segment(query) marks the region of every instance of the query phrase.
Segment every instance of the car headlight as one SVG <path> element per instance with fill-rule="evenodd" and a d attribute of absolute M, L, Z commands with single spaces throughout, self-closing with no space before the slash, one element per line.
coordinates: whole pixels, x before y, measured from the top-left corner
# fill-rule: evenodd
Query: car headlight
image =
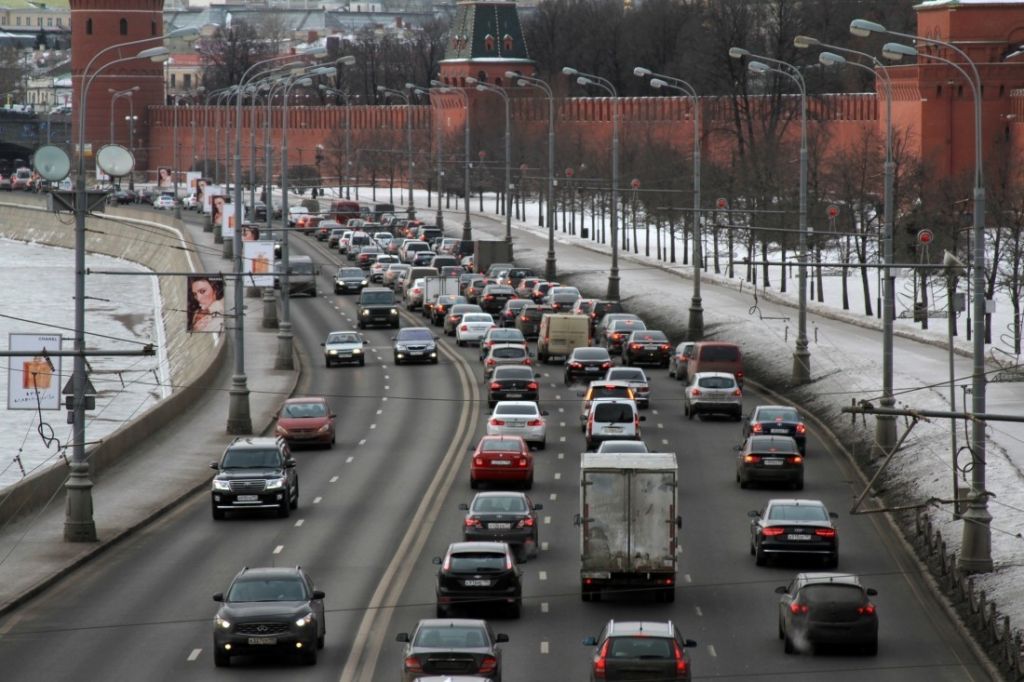
<path fill-rule="evenodd" d="M 327 351 L 329 355 L 337 355 L 339 351 L 336 349 L 331 349 Z"/>
<path fill-rule="evenodd" d="M 397 316 L 398 314 L 398 310 L 395 308 L 391 308 L 390 311 L 390 315 Z"/>
<path fill-rule="evenodd" d="M 370 313 L 368 309 L 364 309 L 361 311 L 361 315 L 364 316 L 369 316 Z"/>
<path fill-rule="evenodd" d="M 365 287 L 366 285 L 367 287 L 369 283 L 367 279 L 363 279 L 365 280 L 362 280 L 361 285 Z"/>
<path fill-rule="evenodd" d="M 355 348 L 351 350 L 353 354 L 360 354 L 363 352 L 361 348 Z"/>
<path fill-rule="evenodd" d="M 304 627 L 312 623 L 314 614 L 310 613 L 296 620 L 295 624 L 300 627 Z"/>
<path fill-rule="evenodd" d="M 267 480 L 266 487 L 267 490 L 273 490 L 285 488 L 286 480 L 283 476 L 282 478 L 271 479 Z"/>
<path fill-rule="evenodd" d="M 228 480 L 213 479 L 213 489 L 220 491 L 230 491 L 230 484 Z"/>
<path fill-rule="evenodd" d="M 328 422 L 318 429 L 318 433 L 325 433 L 329 431 L 331 426 Z"/>
<path fill-rule="evenodd" d="M 288 430 L 284 427 L 280 425 L 277 425 L 276 430 L 276 432 L 280 435 L 286 435 L 288 434 Z"/>
<path fill-rule="evenodd" d="M 217 615 L 214 620 L 215 626 L 225 629 L 230 629 L 231 625 L 230 621 L 229 621 Z"/>

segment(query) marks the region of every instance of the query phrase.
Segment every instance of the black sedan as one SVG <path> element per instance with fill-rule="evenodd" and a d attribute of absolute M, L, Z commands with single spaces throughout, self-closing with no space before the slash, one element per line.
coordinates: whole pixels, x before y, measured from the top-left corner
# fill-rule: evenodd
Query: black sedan
<path fill-rule="evenodd" d="M 500 400 L 523 400 L 535 402 L 539 400 L 539 385 L 538 378 L 532 367 L 517 365 L 495 367 L 488 386 L 488 406 L 493 408 Z"/>
<path fill-rule="evenodd" d="M 497 324 L 502 327 L 515 327 L 516 319 L 522 310 L 529 302 L 527 299 L 515 298 L 507 300 L 497 317 Z"/>
<path fill-rule="evenodd" d="M 393 339 L 394 364 L 398 365 L 411 362 L 416 363 L 426 362 L 434 364 L 438 364 L 438 350 L 436 345 L 437 337 L 426 327 L 405 327 L 400 329 L 398 333 Z"/>
<path fill-rule="evenodd" d="M 420 621 L 413 633 L 398 633 L 396 640 L 404 643 L 402 682 L 410 682 L 434 675 L 448 679 L 452 676 L 481 676 L 473 679 L 500 679 L 502 654 L 500 644 L 508 641 L 508 636 L 502 633 L 494 634 L 487 621 L 471 619 L 425 619 Z"/>
<path fill-rule="evenodd" d="M 662 331 L 656 330 L 633 331 L 622 345 L 622 363 L 625 365 L 654 364 L 660 367 L 668 367 L 671 353 L 671 346 L 667 337 Z"/>
<path fill-rule="evenodd" d="M 515 291 L 511 286 L 492 284 L 488 284 L 480 293 L 478 302 L 484 311 L 494 315 L 501 312 L 507 302 L 516 297 Z"/>
<path fill-rule="evenodd" d="M 444 294 L 437 297 L 434 302 L 430 307 L 430 319 L 432 324 L 436 326 L 440 326 L 444 324 L 445 317 L 454 305 L 467 303 L 465 296 Z"/>
<path fill-rule="evenodd" d="M 550 306 L 535 304 L 527 302 L 521 310 L 515 322 L 515 327 L 521 331 L 525 338 L 529 339 L 538 337 L 542 318 L 545 313 L 554 312 Z"/>
<path fill-rule="evenodd" d="M 827 567 L 833 569 L 838 566 L 838 533 L 832 522 L 838 515 L 829 511 L 820 500 L 775 499 L 769 501 L 762 511 L 752 511 L 747 514 L 751 517 L 750 532 L 750 552 L 758 566 L 765 566 L 771 557 L 800 556 L 822 559 Z"/>
<path fill-rule="evenodd" d="M 444 319 L 443 328 L 445 334 L 449 336 L 454 336 L 456 329 L 461 322 L 464 314 L 471 312 L 483 312 L 479 305 L 471 303 L 460 303 L 452 306 L 448 312 Z"/>
<path fill-rule="evenodd" d="M 520 618 L 522 603 L 522 591 L 521 574 L 510 546 L 503 542 L 459 542 L 450 544 L 445 557 L 434 557 L 434 563 L 439 566 L 436 580 L 437 618 L 447 617 L 451 610 L 460 606 L 484 607 L 497 606 L 506 608 L 511 617 Z"/>
<path fill-rule="evenodd" d="M 459 509 L 466 512 L 463 527 L 463 536 L 466 541 L 481 541 L 506 542 L 511 546 L 519 559 L 535 556 L 539 548 L 538 539 L 538 531 L 539 523 L 535 512 L 544 508 L 542 504 L 533 504 L 528 496 L 521 492 L 491 491 L 477 494 L 469 505 L 460 504 Z"/>
<path fill-rule="evenodd" d="M 744 423 L 743 432 L 745 438 L 754 435 L 768 435 L 789 436 L 795 440 L 801 454 L 806 454 L 806 442 L 807 428 L 798 411 L 794 407 L 774 405 L 760 405 L 755 408 Z"/>
<path fill-rule="evenodd" d="M 564 381 L 565 385 L 569 385 L 574 381 L 585 378 L 594 379 L 601 378 L 612 365 L 611 357 L 606 349 L 597 347 L 576 347 L 566 359 L 565 364 Z"/>
<path fill-rule="evenodd" d="M 854 645 L 870 656 L 878 655 L 878 615 L 874 605 L 869 598 L 877 595 L 877 590 L 862 587 L 858 576 L 842 573 L 799 573 L 788 585 L 776 588 L 775 592 L 779 595 L 778 637 L 784 641 L 784 652 L 790 654 L 811 650 L 815 645 Z"/>
<path fill-rule="evenodd" d="M 359 293 L 366 284 L 366 274 L 359 267 L 341 267 L 337 272 L 334 279 L 334 294 Z"/>
<path fill-rule="evenodd" d="M 796 490 L 802 490 L 804 483 L 804 459 L 793 439 L 787 436 L 759 436 L 755 435 L 748 438 L 743 445 L 739 447 L 736 470 L 736 480 L 742 488 L 746 488 L 752 483 L 776 483 L 790 485 Z"/>

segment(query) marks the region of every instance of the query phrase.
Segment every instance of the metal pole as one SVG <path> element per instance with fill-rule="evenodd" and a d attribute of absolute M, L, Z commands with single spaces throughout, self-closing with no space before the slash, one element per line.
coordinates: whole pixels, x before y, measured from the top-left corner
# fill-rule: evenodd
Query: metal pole
<path fill-rule="evenodd" d="M 290 275 L 288 213 L 288 140 L 289 118 L 289 99 L 292 86 L 302 79 L 290 79 L 284 88 L 283 97 L 281 161 L 282 211 L 282 231 L 283 231 L 280 286 L 281 306 L 281 316 L 278 326 L 278 343 L 274 369 L 285 369 L 290 370 L 294 368 L 293 355 L 293 337 L 290 319 Z"/>
<path fill-rule="evenodd" d="M 270 128 L 270 122 L 272 110 L 273 92 L 273 84 L 267 92 L 267 107 L 265 112 L 264 129 L 264 143 L 265 173 L 264 188 L 266 211 L 265 219 L 267 234 L 272 235 L 273 206 L 271 181 L 272 171 L 272 158 Z M 278 328 L 277 304 L 274 287 L 264 287 L 262 296 L 263 308 L 262 327 L 269 329 Z"/>
<path fill-rule="evenodd" d="M 249 127 L 250 131 L 250 167 L 249 171 L 250 187 L 250 210 L 252 218 L 255 222 L 255 202 L 256 166 L 256 115 L 259 110 L 258 105 L 258 90 L 254 86 L 253 91 L 253 101 L 249 111 L 250 115 Z"/>
<path fill-rule="evenodd" d="M 444 121 L 442 115 L 438 133 L 438 152 L 437 175 L 438 188 L 437 193 L 437 208 L 435 220 L 438 228 L 443 231 L 444 225 L 444 220 L 442 210 L 444 169 L 443 164 Z"/>
<path fill-rule="evenodd" d="M 412 109 L 410 97 L 405 97 L 407 112 L 406 118 L 407 138 L 408 168 L 408 195 L 409 199 L 408 206 L 408 218 L 411 220 L 415 218 L 415 210 L 413 190 L 413 158 L 412 135 Z"/>
<path fill-rule="evenodd" d="M 792 375 L 794 384 L 799 385 L 809 383 L 811 376 L 809 344 L 807 334 L 807 244 L 808 228 L 807 221 L 808 175 L 807 116 L 807 97 L 806 88 L 801 77 L 794 79 L 800 87 L 801 107 L 800 173 L 799 220 L 799 251 L 801 262 L 799 270 L 800 291 L 799 296 L 798 331 L 793 361 L 793 371 Z"/>
<path fill-rule="evenodd" d="M 176 222 L 181 220 L 181 209 L 178 188 L 178 175 L 179 161 L 178 138 L 177 134 L 178 130 L 178 119 L 179 99 L 177 95 L 173 95 L 173 114 L 172 167 L 173 186 L 174 196 L 174 214 Z"/>
<path fill-rule="evenodd" d="M 506 221 L 505 241 L 511 244 L 512 240 L 511 222 L 512 208 L 511 202 L 512 198 L 511 167 L 511 138 L 510 115 L 510 102 L 508 94 L 501 90 L 505 106 L 505 197 L 504 205 Z"/>
<path fill-rule="evenodd" d="M 548 249 L 545 261 L 545 278 L 550 281 L 555 281 L 557 277 L 557 266 L 554 245 L 554 233 L 555 213 L 554 202 L 555 180 L 554 172 L 555 158 L 555 105 L 553 92 L 549 84 L 538 78 L 507 72 L 506 77 L 517 79 L 520 85 L 526 85 L 540 89 L 545 93 L 548 103 L 548 172 L 546 217 L 548 232 Z"/>
<path fill-rule="evenodd" d="M 954 342 L 956 327 L 955 309 L 953 301 L 957 280 L 957 276 L 947 273 L 947 323 L 948 345 L 949 395 L 950 412 L 956 412 L 956 396 Z M 953 459 L 952 478 L 952 498 L 958 501 L 954 508 L 954 516 L 958 518 L 960 508 L 956 461 L 958 451 L 957 444 L 957 420 L 950 419 L 950 431 L 951 451 Z"/>
<path fill-rule="evenodd" d="M 351 171 L 352 167 L 351 154 L 351 103 L 346 94 L 344 98 L 346 106 L 345 143 L 345 159 L 346 179 L 345 184 L 346 200 L 351 200 L 351 187 L 352 175 Z"/>
<path fill-rule="evenodd" d="M 129 151 L 134 159 L 134 122 L 135 120 L 133 104 L 133 99 L 129 98 Z M 134 191 L 134 168 L 130 174 L 129 172 L 129 190 Z"/>

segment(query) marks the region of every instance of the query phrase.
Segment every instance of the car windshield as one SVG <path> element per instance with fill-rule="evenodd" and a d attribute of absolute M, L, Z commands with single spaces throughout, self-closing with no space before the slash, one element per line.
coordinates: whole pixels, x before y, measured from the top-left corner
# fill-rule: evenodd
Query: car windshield
<path fill-rule="evenodd" d="M 861 605 L 865 599 L 864 593 L 860 587 L 854 585 L 835 583 L 829 584 L 813 584 L 805 586 L 800 593 L 800 602 L 820 604 L 825 603 L 849 605 Z"/>
<path fill-rule="evenodd" d="M 522 313 L 529 318 L 534 319 L 540 319 L 545 311 L 537 306 L 531 306 L 523 309 Z"/>
<path fill-rule="evenodd" d="M 280 468 L 280 453 L 275 449 L 231 449 L 226 452 L 221 463 L 221 469 L 247 468 L 252 469 Z"/>
<path fill-rule="evenodd" d="M 606 361 L 610 359 L 608 352 L 604 349 L 596 348 L 584 348 L 574 350 L 573 354 L 573 358 L 577 360 L 598 361 Z"/>
<path fill-rule="evenodd" d="M 594 420 L 598 422 L 617 423 L 623 423 L 632 422 L 634 418 L 633 410 L 631 406 L 623 403 L 599 403 L 595 409 Z"/>
<path fill-rule="evenodd" d="M 497 342 L 503 342 L 512 340 L 519 341 L 525 341 L 521 331 L 514 329 L 495 329 L 490 333 L 489 340 Z"/>
<path fill-rule="evenodd" d="M 423 648 L 455 649 L 472 648 L 488 648 L 488 638 L 485 629 L 477 626 L 449 626 L 426 626 L 419 629 L 414 637 L 413 646 Z"/>
<path fill-rule="evenodd" d="M 519 495 L 488 495 L 477 497 L 474 501 L 472 507 L 472 511 L 476 512 L 497 513 L 520 513 L 528 511 L 525 499 Z"/>
<path fill-rule="evenodd" d="M 451 554 L 449 558 L 450 570 L 456 572 L 501 571 L 505 570 L 506 558 L 505 553 L 491 552 L 461 552 Z"/>
<path fill-rule="evenodd" d="M 423 328 L 406 328 L 399 331 L 396 340 L 401 341 L 429 341 L 433 340 L 433 335 L 430 330 Z"/>
<path fill-rule="evenodd" d="M 646 376 L 643 370 L 630 368 L 614 368 L 609 371 L 607 378 L 611 380 L 640 381 L 647 381 Z"/>
<path fill-rule="evenodd" d="M 646 325 L 640 320 L 617 320 L 612 323 L 612 331 L 623 331 L 642 330 L 646 329 Z"/>
<path fill-rule="evenodd" d="M 498 404 L 495 409 L 494 414 L 508 416 L 508 415 L 517 416 L 533 416 L 537 415 L 537 409 L 535 405 L 531 404 Z"/>
<path fill-rule="evenodd" d="M 504 348 L 499 347 L 493 349 L 491 355 L 494 358 L 502 358 L 506 359 L 517 358 L 523 358 L 527 357 L 527 353 L 525 349 L 516 347 Z"/>
<path fill-rule="evenodd" d="M 305 601 L 307 598 L 305 586 L 300 578 L 279 577 L 279 578 L 237 580 L 231 587 L 227 596 L 227 602 L 266 602 L 289 601 Z"/>
<path fill-rule="evenodd" d="M 363 271 L 358 268 L 341 268 L 338 272 L 338 277 L 356 277 L 360 278 L 363 277 Z"/>
<path fill-rule="evenodd" d="M 594 306 L 593 311 L 599 314 L 607 314 L 614 311 L 615 312 L 621 311 L 621 304 L 613 301 L 599 301 Z"/>
<path fill-rule="evenodd" d="M 314 271 L 312 262 L 306 261 L 292 262 L 291 264 L 291 272 L 303 274 L 310 274 Z"/>
<path fill-rule="evenodd" d="M 713 376 L 709 377 L 700 377 L 696 383 L 702 388 L 717 389 L 727 389 L 735 387 L 735 380 L 730 377 L 722 377 Z"/>
<path fill-rule="evenodd" d="M 796 453 L 798 448 L 794 439 L 788 436 L 754 436 L 750 438 L 749 449 L 755 452 L 780 453 Z"/>
<path fill-rule="evenodd" d="M 730 346 L 706 346 L 701 351 L 700 359 L 706 361 L 736 361 L 739 357 L 739 353 L 737 348 Z"/>
<path fill-rule="evenodd" d="M 799 421 L 798 413 L 793 408 L 758 408 L 756 415 L 757 421 Z"/>
<path fill-rule="evenodd" d="M 510 310 L 517 310 L 524 307 L 528 303 L 525 299 L 511 299 L 506 302 L 506 308 Z"/>
<path fill-rule="evenodd" d="M 605 397 L 624 398 L 628 398 L 632 399 L 633 396 L 630 388 L 625 386 L 607 386 L 601 385 L 594 388 L 591 392 L 591 399 Z"/>
<path fill-rule="evenodd" d="M 480 449 L 483 452 L 519 452 L 521 449 L 521 443 L 517 440 L 493 438 L 486 438 L 481 442 Z"/>
<path fill-rule="evenodd" d="M 360 338 L 356 333 L 353 332 L 349 333 L 337 333 L 329 335 L 326 343 L 330 344 L 360 343 Z"/>
<path fill-rule="evenodd" d="M 496 368 L 493 378 L 497 381 L 504 380 L 531 380 L 534 378 L 532 368 L 515 366 L 517 367 Z"/>
<path fill-rule="evenodd" d="M 305 403 L 298 403 L 286 404 L 282 412 L 283 416 L 294 418 L 316 418 L 326 416 L 327 412 L 326 406 L 322 403 L 318 402 L 309 402 Z"/>
<path fill-rule="evenodd" d="M 648 452 L 646 445 L 641 441 L 605 441 L 599 447 L 598 452 L 621 453 L 644 453 Z"/>
<path fill-rule="evenodd" d="M 606 656 L 613 659 L 674 659 L 674 650 L 670 639 L 662 637 L 655 637 L 644 636 L 640 637 L 612 637 Z"/>
<path fill-rule="evenodd" d="M 769 520 L 812 521 L 828 521 L 829 517 L 824 507 L 815 505 L 776 504 L 771 506 L 768 517 Z"/>
<path fill-rule="evenodd" d="M 392 304 L 394 301 L 394 294 L 389 291 L 364 291 L 361 296 L 360 302 L 364 304 Z"/>
<path fill-rule="evenodd" d="M 493 323 L 493 319 L 488 313 L 467 313 L 463 316 L 463 322 L 468 323 Z"/>
<path fill-rule="evenodd" d="M 633 341 L 645 343 L 663 343 L 667 341 L 665 334 L 659 331 L 646 331 L 642 333 L 633 334 Z"/>

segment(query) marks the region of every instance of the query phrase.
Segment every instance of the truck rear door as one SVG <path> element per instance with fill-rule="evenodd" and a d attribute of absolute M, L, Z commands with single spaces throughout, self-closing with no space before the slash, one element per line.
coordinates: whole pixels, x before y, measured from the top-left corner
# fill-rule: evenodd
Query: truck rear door
<path fill-rule="evenodd" d="M 676 478 L 674 472 L 634 470 L 629 477 L 629 526 L 630 530 L 629 547 L 630 570 L 638 573 L 674 571 L 676 558 Z"/>
<path fill-rule="evenodd" d="M 585 471 L 583 481 L 581 525 L 581 574 L 585 577 L 610 578 L 610 573 L 628 570 L 629 565 L 628 548 L 629 535 L 628 500 L 629 489 L 628 478 L 620 471 Z"/>

